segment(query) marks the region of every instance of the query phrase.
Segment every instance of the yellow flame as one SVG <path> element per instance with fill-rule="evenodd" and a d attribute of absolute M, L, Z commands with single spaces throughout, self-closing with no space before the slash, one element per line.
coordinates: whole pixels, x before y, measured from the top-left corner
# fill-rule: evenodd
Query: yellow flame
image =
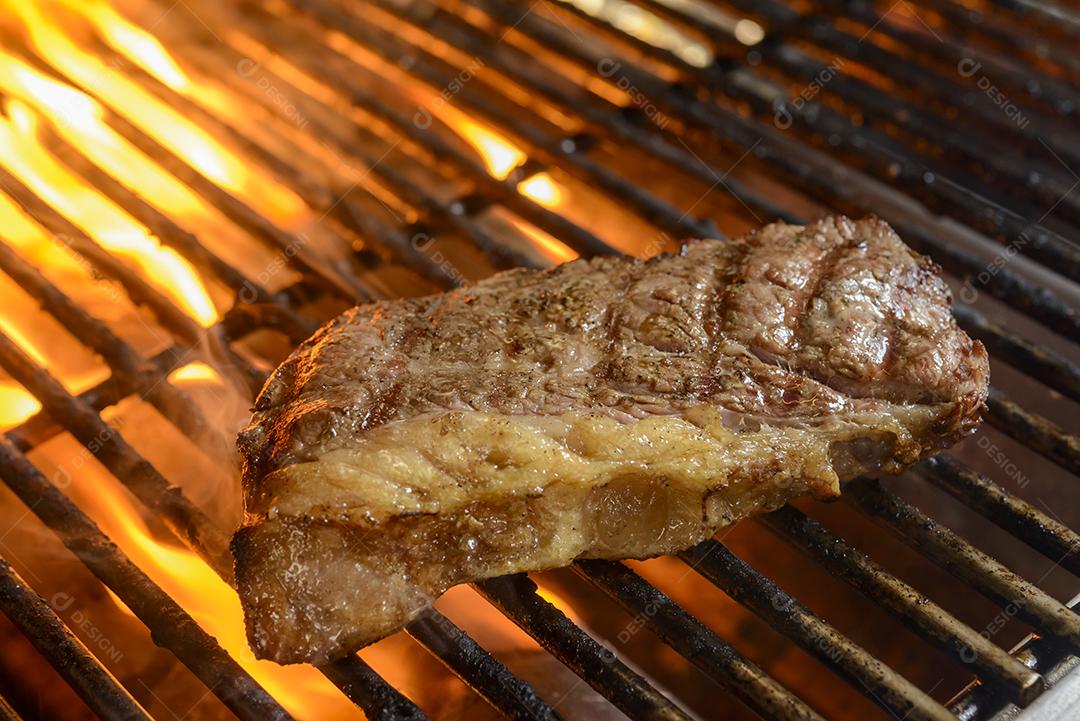
<path fill-rule="evenodd" d="M 562 203 L 562 193 L 559 187 L 547 172 L 536 173 L 518 184 L 518 191 L 546 207 L 554 207 Z"/>
<path fill-rule="evenodd" d="M 580 619 L 571 606 L 561 595 L 548 586 L 537 583 L 537 595 L 539 596 L 557 608 L 573 622 L 578 623 Z"/>
<path fill-rule="evenodd" d="M 126 603 L 109 588 L 105 587 L 106 592 L 114 604 L 127 615 L 133 618 L 137 618 L 135 614 L 126 604 Z"/>
<path fill-rule="evenodd" d="M 40 404 L 34 396 L 21 387 L 5 381 L 0 383 L 0 431 L 5 431 L 20 424 L 40 410 Z"/>
<path fill-rule="evenodd" d="M 0 120 L 0 162 L 44 199 L 88 233 L 106 249 L 133 261 L 147 277 L 172 298 L 202 325 L 208 327 L 217 321 L 217 312 L 205 288 L 191 266 L 172 249 L 160 246 L 149 234 L 147 230 L 100 193 L 88 186 L 49 155 L 37 138 L 37 119 L 33 111 L 20 101 L 11 100 L 8 104 L 9 120 Z"/>
<path fill-rule="evenodd" d="M 89 97 L 65 84 L 55 80 L 17 59 L 0 51 L 0 89 L 23 100 L 49 119 L 56 132 L 100 167 L 147 197 L 152 197 L 156 204 L 184 217 L 197 215 L 208 217 L 205 208 L 188 188 L 147 158 L 105 123 L 101 106 Z"/>
<path fill-rule="evenodd" d="M 579 257 L 577 252 L 553 236 L 527 223 L 521 222 L 515 222 L 515 227 L 528 237 L 542 252 L 556 264 L 570 261 Z"/>
<path fill-rule="evenodd" d="M 449 105 L 441 105 L 437 111 L 438 115 L 452 126 L 459 135 L 477 150 L 483 160 L 490 174 L 499 179 L 504 179 L 527 158 L 526 154 L 517 146 L 500 134 L 472 120 L 465 114 Z"/>
<path fill-rule="evenodd" d="M 242 612 L 236 592 L 222 581 L 204 561 L 185 549 L 158 540 L 150 531 L 127 494 L 114 479 L 96 470 L 96 465 L 87 464 L 75 478 L 70 491 L 109 537 L 157 584 L 183 607 L 240 664 L 297 719 L 327 719 L 350 718 L 356 713 L 350 702 L 323 676 L 313 667 L 301 665 L 287 667 L 255 659 L 246 641 Z M 114 596 L 125 613 L 127 608 Z"/>
<path fill-rule="evenodd" d="M 453 107 L 445 104 L 438 107 L 436 113 L 479 153 L 490 175 L 499 179 L 504 179 L 527 159 L 527 154 L 518 146 L 502 135 L 470 119 L 467 115 Z M 518 191 L 524 195 L 547 207 L 555 207 L 563 201 L 563 192 L 547 172 L 534 173 L 517 185 Z"/>
<path fill-rule="evenodd" d="M 72 254 L 60 240 L 49 236 L 29 219 L 7 196 L 0 194 L 0 242 L 38 268 L 54 283 L 67 292 L 74 302 L 89 308 L 102 308 L 106 303 L 110 312 L 128 312 L 132 307 L 117 302 L 117 289 L 94 278 L 85 261 Z M 49 329 L 39 327 L 40 319 L 34 316 L 35 302 L 28 295 L 24 300 L 7 296 L 8 289 L 0 292 L 5 301 L 0 306 L 0 328 L 38 363 L 45 366 L 73 393 L 82 392 L 107 376 L 107 367 L 95 360 L 88 350 L 81 359 L 69 351 L 74 340 L 55 337 Z M 0 286 L 11 287 L 14 281 L 1 280 Z"/>
<path fill-rule="evenodd" d="M 505 179 L 526 157 L 523 152 L 496 134 L 470 121 L 465 121 L 461 129 L 463 135 L 481 154 L 490 173 L 496 178 Z"/>
<path fill-rule="evenodd" d="M 241 196 L 264 214 L 280 222 L 290 222 L 305 213 L 305 206 L 299 198 L 253 169 L 214 139 L 204 130 L 132 81 L 77 45 L 33 3 L 22 0 L 0 0 L 24 24 L 32 44 L 46 61 L 84 87 L 90 88 L 95 95 L 150 136 L 221 186 Z M 155 76 L 162 72 L 160 57 L 175 65 L 174 61 L 156 42 L 152 51 L 147 41 L 133 41 L 131 32 L 117 30 L 116 19 L 106 14 L 97 19 L 112 31 L 114 45 L 135 63 L 148 66 Z M 166 69 L 160 79 L 166 82 L 170 72 Z"/>
<path fill-rule="evenodd" d="M 128 21 L 103 0 L 59 0 L 67 8 L 83 16 L 95 27 L 110 46 L 122 52 L 146 71 L 168 85 L 175 90 L 181 90 L 190 86 L 190 81 L 168 53 L 153 36 Z"/>
<path fill-rule="evenodd" d="M 221 378 L 215 370 L 208 365 L 202 362 L 192 362 L 172 372 L 168 377 L 170 382 L 220 382 Z"/>
<path fill-rule="evenodd" d="M 34 362 L 40 366 L 48 366 L 47 359 L 30 339 L 8 318 L 0 314 L 0 332 L 7 336 L 27 354 Z"/>

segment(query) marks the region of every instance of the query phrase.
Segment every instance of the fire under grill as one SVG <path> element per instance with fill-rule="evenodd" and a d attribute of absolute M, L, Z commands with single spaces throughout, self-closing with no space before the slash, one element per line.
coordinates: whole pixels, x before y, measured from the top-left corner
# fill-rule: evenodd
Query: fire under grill
<path fill-rule="evenodd" d="M 1068 603 L 1080 574 L 1075 496 L 1080 450 L 1075 424 L 1080 382 L 1076 353 L 1080 267 L 1079 11 L 1047 0 L 774 1 L 484 0 L 115 0 L 6 0 L 0 26 L 0 425 L 4 508 L 0 516 L 0 605 L 6 615 L 0 718 L 349 718 L 604 718 L 945 719 L 1064 718 L 1080 699 L 1076 678 L 1080 620 Z M 571 570 L 502 578 L 455 590 L 402 633 L 318 670 L 254 662 L 243 645 L 227 544 L 238 494 L 231 436 L 270 368 L 320 324 L 353 303 L 440 291 L 512 266 L 543 267 L 582 255 L 672 252 L 684 238 L 733 236 L 775 219 L 802 222 L 829 211 L 881 216 L 950 274 L 959 322 L 994 354 L 994 381 L 983 431 L 896 481 L 856 480 L 837 504 L 800 504 L 736 526 L 676 557 L 640 563 L 580 562 Z"/>

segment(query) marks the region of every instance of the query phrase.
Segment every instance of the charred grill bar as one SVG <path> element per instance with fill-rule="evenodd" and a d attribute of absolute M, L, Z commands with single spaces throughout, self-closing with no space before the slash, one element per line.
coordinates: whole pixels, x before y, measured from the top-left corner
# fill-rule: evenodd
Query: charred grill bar
<path fill-rule="evenodd" d="M 979 126 L 959 133 L 948 115 L 960 83 L 940 71 L 969 56 L 923 32 L 893 22 L 874 4 L 836 0 L 825 15 L 805 17 L 781 3 L 715 3 L 729 18 L 748 12 L 764 24 L 765 38 L 748 59 L 741 40 L 672 2 L 639 2 L 696 38 L 705 32 L 719 59 L 700 68 L 563 2 L 530 9 L 500 0 L 340 3 L 334 0 L 238 1 L 236 28 L 208 46 L 177 46 L 177 57 L 213 78 L 212 58 L 232 68 L 257 45 L 326 85 L 332 99 L 362 112 L 471 186 L 464 195 L 449 198 L 419 183 L 401 155 L 378 152 L 382 136 L 366 126 L 342 132 L 324 100 L 268 66 L 261 69 L 303 107 L 309 132 L 340 158 L 367 171 L 359 181 L 312 172 L 273 100 L 233 72 L 218 78 L 223 89 L 246 98 L 270 127 L 281 127 L 286 153 L 268 149 L 223 118 L 129 64 L 117 70 L 194 121 L 307 202 L 335 231 L 364 240 L 375 272 L 358 273 L 350 262 L 326 259 L 133 124 L 101 97 L 108 125 L 249 235 L 284 254 L 304 280 L 274 293 L 210 250 L 192 231 L 48 128 L 41 133 L 58 158 L 199 269 L 236 293 L 243 302 L 208 331 L 2 167 L 0 189 L 42 227 L 66 238 L 71 250 L 154 314 L 176 344 L 152 358 L 144 357 L 45 278 L 0 237 L 0 269 L 110 366 L 111 378 L 76 397 L 12 340 L 0 333 L 0 365 L 41 402 L 43 410 L 0 442 L 0 477 L 223 703 L 241 718 L 287 718 L 289 714 L 22 455 L 64 429 L 73 435 L 226 581 L 232 578 L 224 533 L 99 417 L 100 410 L 130 395 L 141 395 L 184 435 L 199 443 L 221 442 L 193 402 L 167 379 L 173 370 L 208 353 L 229 359 L 254 393 L 263 375 L 231 347 L 256 330 L 273 328 L 297 343 L 325 318 L 310 316 L 304 301 L 326 295 L 351 304 L 389 296 L 378 269 L 397 264 L 444 289 L 461 280 L 416 247 L 415 236 L 449 229 L 469 239 L 494 268 L 547 262 L 502 243 L 478 221 L 484 211 L 500 205 L 584 255 L 616 252 L 590 229 L 518 191 L 523 178 L 544 169 L 557 170 L 599 191 L 662 232 L 658 248 L 671 249 L 678 238 L 721 234 L 710 220 L 694 216 L 693 197 L 677 203 L 592 154 L 597 143 L 632 144 L 663 167 L 731 193 L 750 215 L 798 221 L 805 213 L 735 176 L 710 152 L 697 153 L 679 137 L 710 137 L 763 167 L 773 181 L 847 212 L 877 212 L 956 276 L 1069 339 L 1080 337 L 1076 311 L 1066 294 L 1079 273 L 1074 239 L 1080 219 L 1072 178 L 1053 156 L 1076 161 L 1080 150 L 1060 121 L 1075 117 L 1080 92 L 1054 71 L 1075 66 L 1075 56 L 1055 52 L 1022 68 L 1002 67 L 1003 81 L 1032 122 L 1017 131 L 1025 146 L 991 157 L 978 153 L 1008 129 L 997 109 L 978 96 L 970 105 Z M 965 583 L 1003 606 L 1022 597 L 1021 614 L 1040 636 L 1012 657 L 815 521 L 790 508 L 768 515 L 764 523 L 837 576 L 881 604 L 929 643 L 975 658 L 970 665 L 981 683 L 947 709 L 713 540 L 681 554 L 687 564 L 882 707 L 905 719 L 990 718 L 1010 705 L 1026 706 L 1076 661 L 1080 627 L 1074 612 L 874 482 L 852 483 L 852 503 Z M 619 563 L 579 562 L 575 570 L 680 654 L 764 717 L 815 720 L 820 715 L 646 580 Z M 688 712 L 545 599 L 527 577 L 510 577 L 477 584 L 481 595 L 619 709 L 634 718 L 682 719 Z M 449 102 L 521 141 L 529 161 L 500 179 L 436 127 L 425 126 L 359 81 L 368 71 L 324 35 L 337 32 L 438 94 L 465 69 L 390 27 L 393 23 L 481 62 L 499 81 L 480 75 L 459 86 Z M 15 573 L 1 565 L 0 592 L 4 610 L 100 716 L 137 719 L 145 712 Z M 1078 533 L 946 455 L 920 464 L 917 472 L 1021 541 L 1074 573 L 1080 572 Z M 410 624 L 406 631 L 493 706 L 512 718 L 559 719 L 557 708 L 447 618 L 434 610 Z M 1080 370 L 1070 358 L 958 304 L 957 317 L 1002 361 L 1076 401 Z M 1080 469 L 1080 439 L 995 390 L 988 419 L 995 427 L 1075 475 Z M 319 669 L 372 719 L 425 718 L 421 709 L 355 656 Z M 927 100 L 924 108 L 841 71 L 824 98 L 793 104 L 788 85 L 812 80 L 824 71 L 823 51 L 913 88 Z M 969 55 L 997 69 L 995 24 L 946 0 L 921 2 L 942 28 L 974 45 Z M 610 81 L 601 60 L 676 127 L 586 89 L 585 81 Z M 1058 34 L 1075 38 L 1080 19 L 1056 4 L 1000 2 L 1018 22 L 1053 19 Z M 970 235 L 981 233 L 1047 267 L 985 271 L 994 256 L 971 251 Z M 507 81 L 562 112 L 570 132 L 535 113 Z M 409 206 L 401 213 L 381 200 L 368 175 Z M 891 50 L 861 40 L 852 25 L 890 37 Z M 538 57 L 503 39 L 511 33 L 544 48 Z M 17 51 L 30 65 L 56 75 L 30 46 Z M 1037 177 L 1023 176 L 1024 159 L 1041 148 Z M 788 113 L 789 133 L 765 124 L 776 113 Z M 848 116 L 853 107 L 896 133 Z M 67 78 L 91 96 L 96 89 Z M 550 64 L 578 68 L 574 76 Z"/>

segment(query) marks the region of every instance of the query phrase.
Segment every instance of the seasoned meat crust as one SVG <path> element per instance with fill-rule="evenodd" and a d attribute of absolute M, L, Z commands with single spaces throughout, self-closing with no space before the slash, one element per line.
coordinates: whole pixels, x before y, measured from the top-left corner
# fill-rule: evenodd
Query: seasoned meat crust
<path fill-rule="evenodd" d="M 736 240 L 691 242 L 676 256 L 579 260 L 545 271 L 515 270 L 446 294 L 366 305 L 347 311 L 300 346 L 270 378 L 238 443 L 243 456 L 246 520 L 232 541 L 250 641 L 257 655 L 282 662 L 321 661 L 347 653 L 396 630 L 453 584 L 509 573 L 561 566 L 577 558 L 642 558 L 686 548 L 739 518 L 779 506 L 797 495 L 835 496 L 840 481 L 868 471 L 898 472 L 924 454 L 951 444 L 974 427 L 987 394 L 988 362 L 984 347 L 958 329 L 950 314 L 951 295 L 933 263 L 909 250 L 883 221 L 830 217 L 807 227 L 774 224 Z"/>

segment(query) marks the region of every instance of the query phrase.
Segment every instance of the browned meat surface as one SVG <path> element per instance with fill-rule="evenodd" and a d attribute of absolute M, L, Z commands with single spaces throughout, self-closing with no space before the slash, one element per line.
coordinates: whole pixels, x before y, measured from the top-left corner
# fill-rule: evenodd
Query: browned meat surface
<path fill-rule="evenodd" d="M 839 481 L 871 471 L 897 472 L 926 453 L 950 444 L 974 427 L 987 392 L 988 366 L 985 349 L 958 329 L 950 314 L 950 296 L 933 263 L 909 250 L 884 222 L 836 217 L 805 227 L 774 224 L 738 240 L 693 242 L 679 255 L 644 260 L 609 258 L 572 262 L 548 271 L 511 271 L 448 294 L 367 305 L 349 311 L 313 335 L 275 372 L 257 402 L 252 424 L 241 434 L 247 518 L 232 542 L 249 637 L 256 654 L 283 662 L 320 661 L 347 653 L 394 631 L 454 584 L 507 573 L 562 566 L 577 558 L 642 558 L 682 549 L 711 535 L 719 527 L 808 493 L 822 498 L 839 493 Z"/>

